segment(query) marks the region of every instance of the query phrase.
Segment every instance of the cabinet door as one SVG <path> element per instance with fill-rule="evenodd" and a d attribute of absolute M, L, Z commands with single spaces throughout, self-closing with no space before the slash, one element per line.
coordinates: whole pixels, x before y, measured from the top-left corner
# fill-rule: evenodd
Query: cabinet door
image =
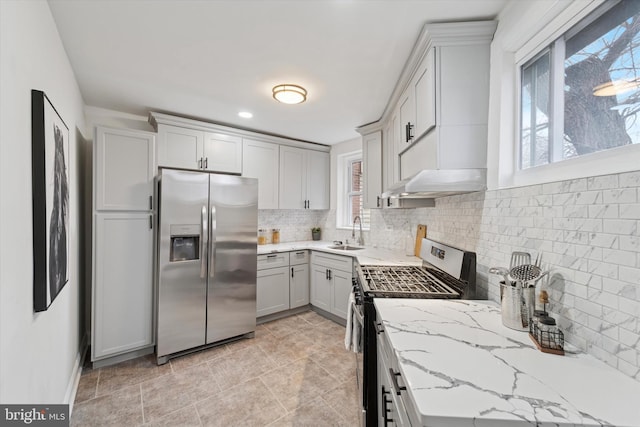
<path fill-rule="evenodd" d="M 289 267 L 279 267 L 276 268 L 257 271 L 256 294 L 257 317 L 279 312 L 289 309 Z"/>
<path fill-rule="evenodd" d="M 400 102 L 399 117 L 401 132 L 401 145 L 403 148 L 414 142 L 415 128 L 415 103 L 414 88 L 410 86 L 402 97 Z"/>
<path fill-rule="evenodd" d="M 107 357 L 153 345 L 153 298 L 152 261 L 153 231 L 150 226 L 151 214 L 109 214 L 95 214 L 93 303 L 92 352 L 92 360 Z"/>
<path fill-rule="evenodd" d="M 280 151 L 279 191 L 279 209 L 305 209 L 307 181 L 306 158 L 306 150 L 297 148 L 281 146 Z"/>
<path fill-rule="evenodd" d="M 246 177 L 257 178 L 259 182 L 258 189 L 258 209 L 278 209 L 278 182 L 279 160 L 279 145 L 277 144 L 259 141 L 243 138 L 242 171 L 242 176 Z"/>
<path fill-rule="evenodd" d="M 229 173 L 242 173 L 242 139 L 239 137 L 218 133 L 204 132 L 203 153 L 203 169 L 210 171 Z"/>
<path fill-rule="evenodd" d="M 102 210 L 148 211 L 152 209 L 151 202 L 153 191 L 153 184 L 155 153 L 155 138 L 153 134 L 146 132 L 97 127 L 95 135 L 94 165 L 95 209 Z"/>
<path fill-rule="evenodd" d="M 436 124 L 436 119 L 435 108 L 436 104 L 435 91 L 435 75 L 434 70 L 435 66 L 434 57 L 434 48 L 430 48 L 424 60 L 418 69 L 414 88 L 415 90 L 415 100 L 416 110 L 415 119 L 416 123 L 415 130 L 415 138 L 418 139 L 426 132 L 433 128 Z"/>
<path fill-rule="evenodd" d="M 382 167 L 382 133 L 378 131 L 363 137 L 364 181 L 364 201 L 363 199 L 364 208 L 380 208 L 380 196 L 382 192 L 382 178 L 383 174 Z"/>
<path fill-rule="evenodd" d="M 297 265 L 291 265 L 289 269 L 290 275 L 290 308 L 294 308 L 306 305 L 310 303 L 309 292 L 309 264 L 299 264 Z"/>
<path fill-rule="evenodd" d="M 163 166 L 187 169 L 202 169 L 202 151 L 204 136 L 204 132 L 180 127 L 165 125 L 158 125 L 158 166 Z"/>
<path fill-rule="evenodd" d="M 310 278 L 311 282 L 310 287 L 311 293 L 310 298 L 311 304 L 330 313 L 331 295 L 331 284 L 328 278 L 328 268 L 321 265 L 311 264 L 311 276 Z"/>
<path fill-rule="evenodd" d="M 306 171 L 307 175 L 306 181 L 307 183 L 307 208 L 316 210 L 329 209 L 329 184 L 330 162 L 330 157 L 329 153 L 310 150 L 307 150 L 307 167 Z"/>
<path fill-rule="evenodd" d="M 347 317 L 348 302 L 352 287 L 352 278 L 351 273 L 338 270 L 331 270 L 332 291 L 331 296 L 332 299 L 331 304 L 331 312 L 336 315 L 344 319 Z"/>

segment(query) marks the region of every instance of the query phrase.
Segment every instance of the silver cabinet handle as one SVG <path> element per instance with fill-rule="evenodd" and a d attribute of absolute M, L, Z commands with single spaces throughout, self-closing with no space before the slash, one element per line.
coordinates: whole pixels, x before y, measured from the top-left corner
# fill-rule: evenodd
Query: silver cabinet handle
<path fill-rule="evenodd" d="M 208 220 L 207 207 L 202 205 L 201 214 L 201 224 L 200 247 L 200 258 L 201 262 L 200 271 L 200 278 L 206 278 L 207 258 L 208 228 Z"/>
<path fill-rule="evenodd" d="M 215 263 L 216 241 L 217 224 L 216 213 L 216 208 L 213 204 L 210 207 L 210 226 L 209 224 L 210 232 L 209 257 L 209 277 L 214 277 L 215 273 Z"/>

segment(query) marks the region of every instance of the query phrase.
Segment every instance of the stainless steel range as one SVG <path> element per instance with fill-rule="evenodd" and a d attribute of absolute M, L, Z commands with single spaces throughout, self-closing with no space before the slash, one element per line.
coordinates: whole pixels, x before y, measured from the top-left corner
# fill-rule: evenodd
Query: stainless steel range
<path fill-rule="evenodd" d="M 363 337 L 362 348 L 363 354 L 361 386 L 363 421 L 366 426 L 384 425 L 387 415 L 380 412 L 378 403 L 384 399 L 384 389 L 379 389 L 377 381 L 377 342 L 376 314 L 373 298 L 428 298 L 451 299 L 474 299 L 476 294 L 476 256 L 474 252 L 470 252 L 428 239 L 423 239 L 420 256 L 423 261 L 421 266 L 395 265 L 356 265 L 354 284 L 356 299 L 354 309 L 362 320 L 363 328 Z"/>

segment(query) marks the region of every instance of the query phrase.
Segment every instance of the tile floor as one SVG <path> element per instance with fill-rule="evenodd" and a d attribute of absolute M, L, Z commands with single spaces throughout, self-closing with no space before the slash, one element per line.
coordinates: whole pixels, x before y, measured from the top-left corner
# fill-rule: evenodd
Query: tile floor
<path fill-rule="evenodd" d="M 134 426 L 142 425 L 167 426 L 357 426 L 359 407 L 355 375 L 356 365 L 355 355 L 344 349 L 344 327 L 322 317 L 311 311 L 257 326 L 255 338 L 242 340 L 174 359 L 162 366 L 157 366 L 153 355 L 94 370 L 85 368 L 81 377 L 71 419 L 71 426 L 96 426 L 101 425 Z"/>

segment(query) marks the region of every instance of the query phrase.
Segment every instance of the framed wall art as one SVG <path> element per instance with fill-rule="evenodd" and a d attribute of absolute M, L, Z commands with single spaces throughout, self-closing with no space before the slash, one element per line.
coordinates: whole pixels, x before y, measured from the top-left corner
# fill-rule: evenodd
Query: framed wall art
<path fill-rule="evenodd" d="M 33 272 L 34 312 L 47 310 L 69 279 L 69 172 L 68 168 L 69 156 L 69 129 L 45 93 L 38 90 L 31 90 L 32 108 L 32 194 L 33 216 Z"/>

